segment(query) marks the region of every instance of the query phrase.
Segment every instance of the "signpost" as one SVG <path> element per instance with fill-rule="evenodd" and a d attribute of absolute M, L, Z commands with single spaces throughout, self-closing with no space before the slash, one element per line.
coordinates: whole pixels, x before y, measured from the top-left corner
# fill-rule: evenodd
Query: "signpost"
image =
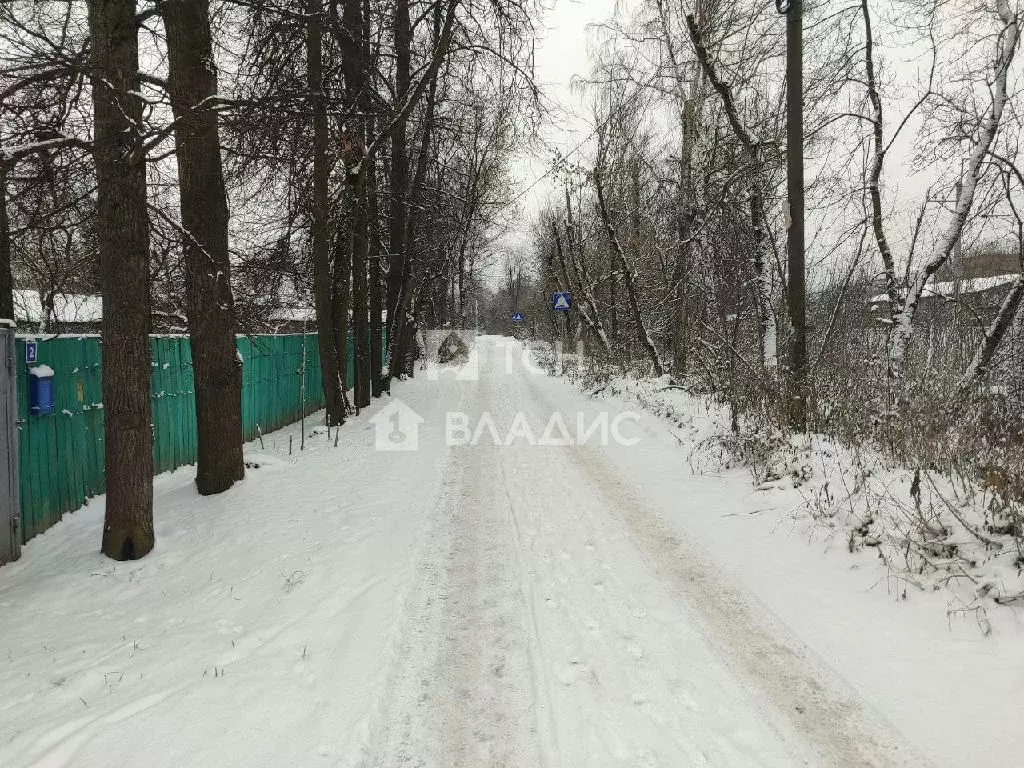
<path fill-rule="evenodd" d="M 552 310 L 567 312 L 571 309 L 571 298 L 569 292 L 556 292 L 552 294 Z"/>

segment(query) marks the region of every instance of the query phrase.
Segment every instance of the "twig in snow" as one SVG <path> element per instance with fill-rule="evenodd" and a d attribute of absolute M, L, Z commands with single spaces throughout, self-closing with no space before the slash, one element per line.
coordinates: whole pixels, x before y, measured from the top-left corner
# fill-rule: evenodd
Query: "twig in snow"
<path fill-rule="evenodd" d="M 964 518 L 940 491 L 929 473 L 924 473 L 927 478 L 935 493 L 943 503 L 947 509 L 964 528 L 969 533 L 977 540 L 988 548 L 1000 550 L 1004 547 L 1002 543 L 988 538 L 967 522 Z"/>

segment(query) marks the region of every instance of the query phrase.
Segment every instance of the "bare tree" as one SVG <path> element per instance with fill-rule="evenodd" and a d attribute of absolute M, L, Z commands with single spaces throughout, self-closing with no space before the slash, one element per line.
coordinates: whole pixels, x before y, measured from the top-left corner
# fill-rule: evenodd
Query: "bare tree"
<path fill-rule="evenodd" d="M 686 16 L 686 24 L 697 59 L 711 85 L 719 97 L 731 128 L 747 154 L 750 164 L 747 187 L 750 222 L 753 239 L 752 247 L 755 282 L 754 288 L 758 306 L 762 357 L 765 370 L 775 369 L 777 362 L 777 336 L 775 315 L 771 299 L 771 277 L 768 265 L 769 233 L 764 197 L 766 184 L 764 162 L 764 149 L 762 141 L 744 122 L 736 105 L 731 87 L 720 78 L 716 70 L 695 17 L 691 14 Z"/>
<path fill-rule="evenodd" d="M 628 262 L 619 240 L 605 201 L 600 169 L 595 169 L 593 176 L 598 200 L 600 215 L 613 251 L 624 278 L 629 303 L 639 340 L 649 356 L 655 376 L 664 376 L 665 367 L 643 319 L 637 294 L 635 270 Z"/>
<path fill-rule="evenodd" d="M 91 72 L 95 120 L 94 158 L 98 185 L 98 236 L 104 304 L 103 328 L 104 358 L 102 381 L 104 409 L 106 497 L 102 552 L 115 560 L 133 560 L 145 556 L 154 546 L 153 507 L 153 473 L 150 388 L 149 234 L 146 195 L 146 160 L 140 134 L 142 116 L 136 12 L 134 0 L 88 0 L 91 37 Z"/>
<path fill-rule="evenodd" d="M 224 492 L 244 476 L 241 403 L 241 367 L 235 341 L 235 320 L 228 241 L 228 208 L 222 167 L 217 113 L 212 109 L 218 96 L 217 73 L 214 64 L 208 0 L 161 0 L 160 9 L 165 23 L 169 64 L 168 88 L 174 113 L 188 316 L 195 383 L 197 435 L 197 488 L 202 495 Z"/>
<path fill-rule="evenodd" d="M 913 334 L 915 319 L 922 296 L 929 281 L 948 260 L 962 234 L 973 205 L 986 162 L 1001 123 L 1008 99 L 1007 81 L 1010 67 L 1014 59 L 1019 41 L 1019 29 L 1017 16 L 1010 8 L 1008 0 L 997 0 L 996 13 L 1004 27 L 995 38 L 994 67 L 994 80 L 991 93 L 991 102 L 981 120 L 973 146 L 967 159 L 960 190 L 953 214 L 941 236 L 922 266 L 914 274 L 901 307 L 895 317 L 889 347 L 890 376 L 897 377 L 901 375 L 908 344 Z"/>
<path fill-rule="evenodd" d="M 312 118 L 313 187 L 311 205 L 311 234 L 313 289 L 316 312 L 323 387 L 328 426 L 342 425 L 345 419 L 344 372 L 339 369 L 345 362 L 340 356 L 335 333 L 335 286 L 330 255 L 330 236 L 329 174 L 332 162 L 328 147 L 328 120 L 323 78 L 323 65 L 324 9 L 321 0 L 307 0 L 307 36 L 306 45 L 308 88 Z"/>

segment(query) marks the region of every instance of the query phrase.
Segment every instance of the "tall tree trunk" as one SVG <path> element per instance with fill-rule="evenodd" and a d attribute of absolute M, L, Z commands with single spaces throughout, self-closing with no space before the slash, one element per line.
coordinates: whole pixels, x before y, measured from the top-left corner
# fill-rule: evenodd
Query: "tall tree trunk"
<path fill-rule="evenodd" d="M 397 362 L 394 352 L 399 343 L 403 321 L 403 306 L 409 297 L 402 295 L 408 291 L 407 274 L 407 245 L 406 236 L 409 216 L 408 197 L 410 164 L 407 131 L 407 118 L 400 113 L 392 128 L 391 141 L 392 150 L 390 174 L 390 246 L 386 301 L 388 315 L 387 324 L 388 329 L 387 382 L 394 375 Z M 395 0 L 393 37 L 395 48 L 395 82 L 396 104 L 400 110 L 409 98 L 410 84 L 412 31 L 410 17 L 409 0 Z"/>
<path fill-rule="evenodd" d="M 383 360 L 382 336 L 385 325 L 383 316 L 384 304 L 381 263 L 382 254 L 381 241 L 378 227 L 380 211 L 376 157 L 367 157 L 366 179 L 367 231 L 366 282 L 366 302 L 369 314 L 366 333 L 369 339 L 369 352 L 366 375 L 372 397 L 380 397 L 383 392 L 382 372 Z M 365 67 L 369 67 L 372 57 L 367 36 L 364 58 Z M 365 0 L 363 8 L 364 22 L 370 18 L 369 0 Z M 374 131 L 372 119 L 367 135 Z"/>
<path fill-rule="evenodd" d="M 456 326 L 461 329 L 465 329 L 466 323 L 466 262 L 465 245 L 460 249 L 457 267 L 458 272 L 457 277 L 457 286 L 458 298 L 456 308 L 457 319 Z"/>
<path fill-rule="evenodd" d="M 409 333 L 402 328 L 416 300 L 410 248 L 414 226 L 410 224 L 409 200 L 415 198 L 416 182 L 410 191 L 400 180 L 408 181 L 408 149 L 405 133 L 407 118 L 422 96 L 427 95 L 427 111 L 423 122 L 425 136 L 429 139 L 439 70 L 451 47 L 459 0 L 450 0 L 445 10 L 441 2 L 434 4 L 434 47 L 430 62 L 416 87 L 410 89 L 406 44 L 411 42 L 408 0 L 396 0 L 395 26 L 396 50 L 396 89 L 398 112 L 389 129 L 369 145 L 367 154 L 372 156 L 384 136 L 391 136 L 393 153 L 398 150 L 399 166 L 404 156 L 405 170 L 395 170 L 396 156 L 392 158 L 392 196 L 399 195 L 400 199 L 392 203 L 398 207 L 398 217 L 392 215 L 392 236 L 388 278 L 388 317 L 387 377 L 395 375 L 395 365 L 402 369 L 402 361 L 409 359 L 404 352 L 410 341 Z M 407 221 L 402 235 L 397 230 L 403 218 Z M 429 141 L 425 139 L 424 146 L 429 146 Z"/>
<path fill-rule="evenodd" d="M 165 23 L 169 63 L 169 89 L 176 122 L 175 129 L 190 335 L 195 384 L 197 432 L 197 488 L 201 495 L 221 493 L 244 477 L 241 401 L 241 367 L 235 340 L 236 325 L 230 277 L 231 266 L 228 248 L 228 207 L 221 160 L 218 121 L 209 101 L 217 95 L 217 76 L 213 61 L 208 0 L 165 0 L 159 5 Z"/>
<path fill-rule="evenodd" d="M 418 217 L 413 211 L 417 213 L 423 208 L 419 205 L 426 179 L 427 169 L 430 163 L 430 155 L 433 150 L 432 134 L 436 96 L 436 77 L 429 86 L 423 126 L 423 134 L 416 167 L 409 192 L 409 214 L 406 221 L 406 232 L 404 238 L 406 252 L 402 292 L 408 297 L 399 304 L 403 311 L 397 331 L 395 357 L 400 363 L 399 373 L 413 375 L 416 346 L 415 336 L 417 326 L 414 308 L 416 304 L 418 288 L 414 278 L 416 236 Z M 440 21 L 440 5 L 435 12 L 435 39 L 439 33 Z"/>
<path fill-rule="evenodd" d="M 381 397 L 384 390 L 382 372 L 384 356 L 383 344 L 384 318 L 382 318 L 384 293 L 382 282 L 383 277 L 381 267 L 382 252 L 376 226 L 379 215 L 379 200 L 376 184 L 376 176 L 372 165 L 370 171 L 368 201 L 369 215 L 368 219 L 371 227 L 368 258 L 369 332 L 371 340 L 370 353 L 370 379 L 373 398 Z"/>
<path fill-rule="evenodd" d="M 348 339 L 350 327 L 349 316 L 351 305 L 351 292 L 352 246 L 354 217 L 349 210 L 346 220 L 338 225 L 335 242 L 334 255 L 333 315 L 332 324 L 337 361 L 338 373 L 344 406 L 346 411 L 348 403 L 347 396 L 349 366 L 348 362 L 349 344 Z M 343 420 L 336 423 L 343 424 Z"/>
<path fill-rule="evenodd" d="M 346 160 L 346 188 L 349 199 L 351 235 L 348 241 L 351 265 L 354 403 L 357 408 L 367 407 L 371 400 L 367 260 L 369 247 L 367 197 L 369 166 L 376 161 L 365 153 L 372 127 L 366 117 L 355 118 L 354 143 L 356 152 Z M 366 66 L 369 56 L 366 23 L 364 16 L 364 0 L 345 0 L 343 16 L 343 30 L 340 54 L 343 62 L 347 100 L 349 104 L 354 104 L 361 115 L 368 115 L 372 107 L 366 80 Z"/>
<path fill-rule="evenodd" d="M 97 180 L 97 218 L 101 281 L 104 304 L 102 327 L 103 350 L 102 385 L 104 413 L 106 505 L 101 552 L 116 560 L 133 560 L 145 556 L 154 546 L 153 505 L 153 467 L 150 388 L 150 314 L 149 229 L 146 180 L 146 160 L 138 130 L 142 117 L 142 102 L 136 95 L 140 89 L 136 10 L 134 0 L 88 0 L 94 133 L 93 151 Z"/>
<path fill-rule="evenodd" d="M 578 305 L 585 322 L 597 336 L 607 354 L 611 357 L 613 353 L 612 347 L 602 321 L 588 272 L 582 242 L 582 232 L 578 222 L 574 221 L 572 201 L 568 185 L 565 190 L 566 206 L 566 246 L 578 285 L 581 301 Z M 556 242 L 558 238 L 556 229 Z"/>
<path fill-rule="evenodd" d="M 7 205 L 7 176 L 9 168 L 7 163 L 0 161 L 0 319 L 15 320 L 13 295 L 12 248 L 10 223 Z"/>
<path fill-rule="evenodd" d="M 406 198 L 406 227 L 403 239 L 405 252 L 399 297 L 399 311 L 392 326 L 394 333 L 394 347 L 389 344 L 389 358 L 398 361 L 399 372 L 413 375 L 416 352 L 417 304 L 422 283 L 415 280 L 415 255 L 417 224 L 417 215 L 422 209 L 419 203 L 426 178 L 426 172 L 434 150 L 432 138 L 440 66 L 451 45 L 455 12 L 459 0 L 452 0 L 445 12 L 440 2 L 434 5 L 433 22 L 434 51 L 430 66 L 409 100 L 422 96 L 425 100 L 425 111 L 422 123 L 422 138 L 417 163 Z"/>
<path fill-rule="evenodd" d="M 356 408 L 368 407 L 371 399 L 371 345 L 369 331 L 369 291 L 367 270 L 371 239 L 369 230 L 368 203 L 366 190 L 367 178 L 360 185 L 358 204 L 360 211 L 358 226 L 353 238 L 352 285 L 352 321 L 354 352 L 354 397 Z"/>
<path fill-rule="evenodd" d="M 466 325 L 467 298 L 466 293 L 468 279 L 467 268 L 467 254 L 473 223 L 480 200 L 478 189 L 483 168 L 487 161 L 487 154 L 485 149 L 482 159 L 479 150 L 479 142 L 482 122 L 481 109 L 476 109 L 473 133 L 473 159 L 468 176 L 466 188 L 466 201 L 463 206 L 464 220 L 459 239 L 458 251 L 457 276 L 458 285 L 457 321 L 459 329 L 465 329 Z"/>
<path fill-rule="evenodd" d="M 777 329 L 771 297 L 771 279 L 766 260 L 769 233 L 764 201 L 764 191 L 761 185 L 763 175 L 759 170 L 754 176 L 748 192 L 751 231 L 753 236 L 753 266 L 754 278 L 753 283 L 754 299 L 757 306 L 758 332 L 761 343 L 761 358 L 766 375 L 770 378 L 777 367 Z M 758 149 L 755 161 L 757 168 L 761 169 L 760 152 Z"/>
<path fill-rule="evenodd" d="M 617 269 L 613 252 L 609 248 L 608 255 L 609 281 L 609 308 L 611 339 L 618 341 L 618 284 Z"/>
<path fill-rule="evenodd" d="M 371 397 L 369 359 L 370 355 L 369 342 L 368 284 L 367 265 L 369 242 L 367 226 L 365 179 L 353 178 L 349 193 L 353 195 L 354 218 L 351 242 L 352 311 L 354 402 L 357 408 L 368 407 Z"/>
<path fill-rule="evenodd" d="M 676 216 L 677 244 L 672 276 L 672 292 L 670 310 L 672 349 L 672 372 L 680 379 L 687 374 L 690 308 L 689 304 L 694 232 L 697 198 L 693 174 L 693 156 L 697 130 L 697 105 L 701 90 L 701 79 L 698 74 L 687 72 L 674 45 L 675 34 L 670 19 L 670 11 L 663 0 L 655 0 L 664 34 L 663 40 L 679 87 L 681 147 L 679 162 L 679 181 Z M 698 0 L 694 5 L 695 17 L 704 18 L 706 14 L 705 2 Z M 684 96 L 683 83 L 689 81 L 689 97 Z"/>
<path fill-rule="evenodd" d="M 321 0 L 307 0 L 307 66 L 309 95 L 312 112 L 313 142 L 313 185 L 311 227 L 314 297 L 323 388 L 328 427 L 344 423 L 345 408 L 343 384 L 339 378 L 338 350 L 335 343 L 334 322 L 334 282 L 331 271 L 330 242 L 329 191 L 330 158 L 328 152 L 328 123 L 323 91 L 322 45 L 323 39 L 323 8 Z"/>
<path fill-rule="evenodd" d="M 693 153 L 696 135 L 696 107 L 694 98 L 684 100 L 681 112 L 681 129 L 680 178 L 677 203 L 677 246 L 672 278 L 674 295 L 671 307 L 671 326 L 673 351 L 673 373 L 680 378 L 687 374 L 687 355 L 689 311 L 688 302 L 693 246 L 693 229 L 696 207 L 693 174 Z M 692 89 L 696 91 L 696 78 Z"/>
<path fill-rule="evenodd" d="M 871 124 L 872 128 L 872 161 L 868 181 L 868 189 L 871 206 L 872 228 L 884 269 L 891 313 L 895 313 L 900 305 L 901 299 L 893 254 L 885 231 L 880 186 L 880 182 L 886 158 L 886 145 L 884 139 L 884 118 L 882 102 L 877 87 L 875 72 L 873 32 L 868 0 L 861 0 L 861 11 L 864 22 L 865 36 L 864 54 L 865 58 L 865 83 L 872 108 Z"/>

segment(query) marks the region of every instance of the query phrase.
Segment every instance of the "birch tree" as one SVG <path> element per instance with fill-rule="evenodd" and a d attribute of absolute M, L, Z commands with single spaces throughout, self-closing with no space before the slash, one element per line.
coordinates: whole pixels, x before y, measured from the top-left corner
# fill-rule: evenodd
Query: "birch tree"
<path fill-rule="evenodd" d="M 922 265 L 914 272 L 905 297 L 893 319 L 893 328 L 889 346 L 889 370 L 892 377 L 897 378 L 901 376 L 908 344 L 913 336 L 915 319 L 922 297 L 929 281 L 948 260 L 961 236 L 975 202 L 976 194 L 1007 106 L 1009 70 L 1014 60 L 1019 42 L 1018 16 L 1011 10 L 1008 0 L 997 0 L 995 12 L 1003 28 L 993 37 L 994 48 L 990 102 L 981 118 L 960 184 L 960 193 L 953 212 L 941 235 Z"/>

